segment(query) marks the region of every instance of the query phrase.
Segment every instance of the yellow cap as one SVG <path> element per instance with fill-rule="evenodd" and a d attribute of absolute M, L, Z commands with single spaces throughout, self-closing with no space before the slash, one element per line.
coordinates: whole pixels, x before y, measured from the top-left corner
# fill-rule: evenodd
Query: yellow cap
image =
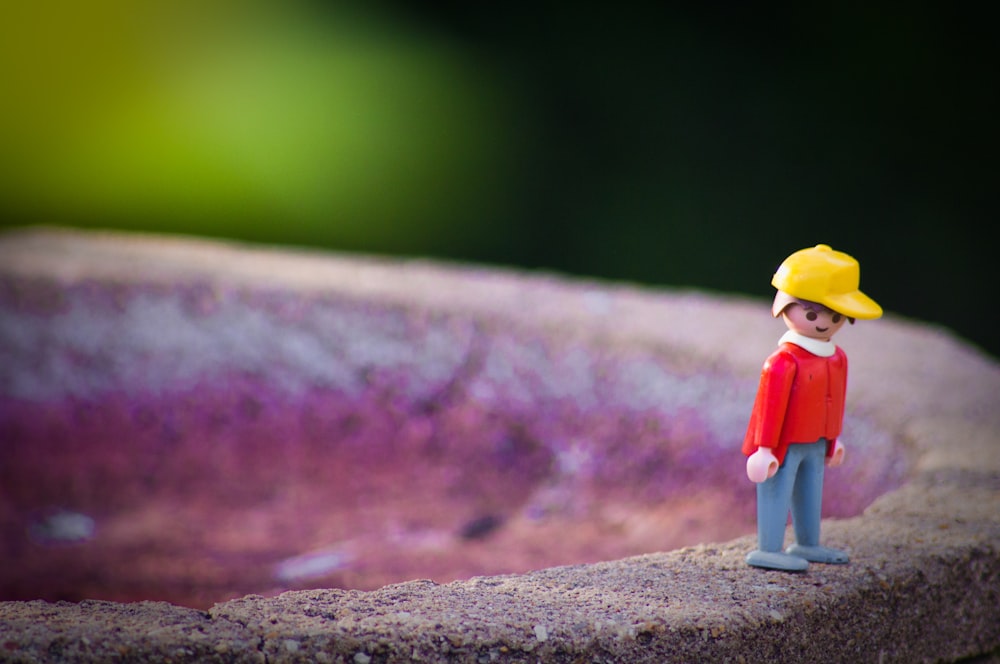
<path fill-rule="evenodd" d="M 779 266 L 771 282 L 778 290 L 795 298 L 816 302 L 848 317 L 863 319 L 874 319 L 882 316 L 882 308 L 873 300 L 859 290 L 860 270 L 858 261 L 846 253 L 836 251 L 824 243 L 811 248 L 803 249 L 792 254 Z M 781 312 L 773 310 L 778 308 L 778 298 L 772 311 L 776 317 Z"/>

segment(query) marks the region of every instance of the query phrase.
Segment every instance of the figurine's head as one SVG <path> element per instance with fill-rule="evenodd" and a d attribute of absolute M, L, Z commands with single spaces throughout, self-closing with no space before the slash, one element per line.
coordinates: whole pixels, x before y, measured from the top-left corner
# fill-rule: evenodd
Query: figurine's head
<path fill-rule="evenodd" d="M 814 247 L 797 251 L 784 260 L 775 273 L 771 282 L 778 290 L 771 312 L 776 317 L 782 314 L 790 304 L 803 301 L 818 304 L 831 311 L 847 318 L 874 319 L 882 316 L 882 308 L 873 300 L 859 290 L 860 268 L 857 260 L 843 252 L 835 251 L 829 246 L 821 244 Z"/>

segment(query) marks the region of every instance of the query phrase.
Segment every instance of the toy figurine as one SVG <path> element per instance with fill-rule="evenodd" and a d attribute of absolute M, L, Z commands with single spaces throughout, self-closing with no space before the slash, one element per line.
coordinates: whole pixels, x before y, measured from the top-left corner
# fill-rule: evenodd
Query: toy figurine
<path fill-rule="evenodd" d="M 883 312 L 879 305 L 859 290 L 860 264 L 852 257 L 822 244 L 793 253 L 780 265 L 771 282 L 778 290 L 772 306 L 773 317 L 782 317 L 788 330 L 780 339 L 778 348 L 765 362 L 742 450 L 747 456 L 747 477 L 757 485 L 758 548 L 746 557 L 750 566 L 789 571 L 806 571 L 809 562 L 841 564 L 849 562 L 846 552 L 819 545 L 822 491 L 825 465 L 839 466 L 845 455 L 840 439 L 846 391 L 847 361 L 845 353 L 830 340 L 848 320 L 879 318 Z M 795 542 L 782 552 L 789 510 L 792 516 Z"/>

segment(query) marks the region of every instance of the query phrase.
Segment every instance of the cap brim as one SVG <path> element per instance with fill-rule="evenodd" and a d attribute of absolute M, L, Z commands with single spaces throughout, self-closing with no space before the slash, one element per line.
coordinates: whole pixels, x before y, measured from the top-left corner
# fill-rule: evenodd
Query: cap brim
<path fill-rule="evenodd" d="M 835 311 L 851 318 L 864 319 L 875 319 L 882 316 L 883 310 L 875 301 L 860 291 L 849 293 L 828 295 L 822 303 Z"/>

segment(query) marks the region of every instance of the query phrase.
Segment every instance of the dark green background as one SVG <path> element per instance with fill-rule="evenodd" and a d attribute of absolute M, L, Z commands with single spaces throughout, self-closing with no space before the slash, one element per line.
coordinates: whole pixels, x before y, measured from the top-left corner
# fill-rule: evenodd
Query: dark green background
<path fill-rule="evenodd" d="M 20 203 L 9 208 L 8 223 L 38 222 L 135 227 L 374 253 L 418 255 L 550 270 L 593 277 L 771 296 L 770 277 L 777 264 L 794 250 L 824 242 L 857 257 L 862 265 L 862 288 L 890 312 L 941 324 L 998 356 L 994 231 L 998 176 L 996 33 L 990 17 L 960 5 L 843 8 L 827 4 L 780 10 L 708 4 L 686 9 L 604 4 L 524 5 L 465 2 L 422 4 L 397 2 L 381 4 L 377 16 L 441 42 L 480 83 L 481 104 L 502 107 L 481 129 L 492 147 L 467 201 L 435 208 L 420 204 L 420 191 L 387 190 L 412 217 L 378 218 L 379 211 L 352 210 L 354 224 L 372 231 L 340 234 L 290 222 L 278 211 L 221 206 L 180 221 L 156 210 L 128 219 L 69 208 L 57 212 Z M 335 6 L 313 4 L 336 21 Z"/>

